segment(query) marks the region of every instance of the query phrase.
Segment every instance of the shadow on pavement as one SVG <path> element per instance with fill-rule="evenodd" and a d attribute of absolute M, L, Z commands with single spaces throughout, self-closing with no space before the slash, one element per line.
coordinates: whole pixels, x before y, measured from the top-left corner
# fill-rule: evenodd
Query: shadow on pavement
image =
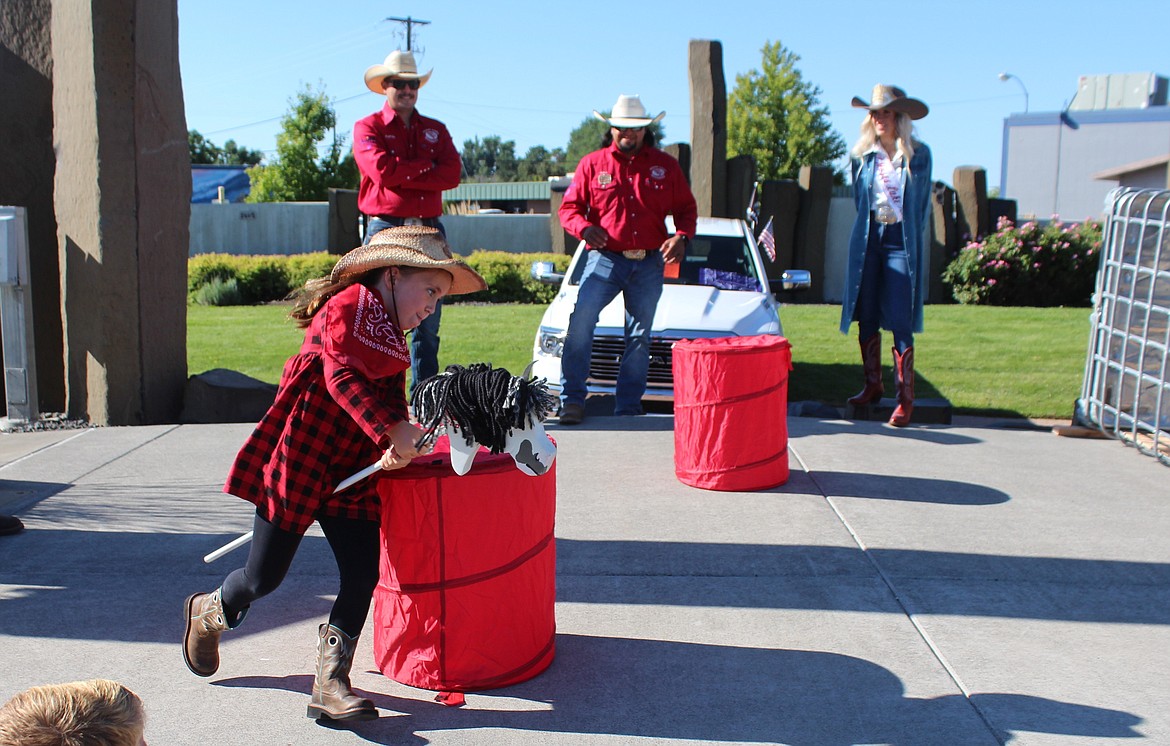
<path fill-rule="evenodd" d="M 897 549 L 869 549 L 834 546 L 578 540 L 557 539 L 558 601 L 568 602 L 889 612 L 884 590 L 861 592 L 858 585 L 877 585 L 870 559 L 898 583 L 914 613 L 924 613 L 1145 624 L 1170 624 L 1170 564 L 1066 558 L 1007 556 Z M 6 539 L 0 561 L 0 635 L 173 643 L 177 638 L 183 601 L 191 592 L 212 590 L 245 556 L 241 550 L 213 565 L 202 564 L 201 555 L 223 542 L 220 536 L 41 530 Z M 283 585 L 265 599 L 233 638 L 326 616 L 336 589 L 336 569 L 324 538 L 307 536 Z M 136 611 L 130 616 L 114 599 L 132 599 Z M 784 578 L 784 582 L 760 585 L 759 577 Z M 64 609 L 87 609 L 85 616 L 60 613 Z"/>
<path fill-rule="evenodd" d="M 0 513 L 18 513 L 38 502 L 68 489 L 72 485 L 65 483 L 0 479 Z"/>
<path fill-rule="evenodd" d="M 884 593 L 863 592 L 858 587 L 875 580 L 870 558 L 896 583 L 915 613 L 1141 624 L 1170 624 L 1170 564 L 1086 559 L 987 555 L 902 549 L 882 549 L 805 545 L 726 544 L 672 542 L 557 540 L 558 601 L 565 602 L 889 612 Z M 759 577 L 778 577 L 783 581 L 760 586 Z"/>
<path fill-rule="evenodd" d="M 356 735 L 376 744 L 427 743 L 426 733 L 443 730 L 504 728 L 547 733 L 592 734 L 716 742 L 782 743 L 815 746 L 867 743 L 937 746 L 946 735 L 987 732 L 977 712 L 962 695 L 922 698 L 907 697 L 901 680 L 887 669 L 856 657 L 816 651 L 782 650 L 561 634 L 557 636 L 558 654 L 552 666 L 538 677 L 515 686 L 481 693 L 464 708 L 454 709 L 424 699 L 408 699 L 366 691 L 383 713 L 379 720 L 349 726 Z M 1139 737 L 1134 729 L 1143 719 L 1122 711 L 1026 696 L 999 693 L 976 695 L 975 705 L 993 710 L 995 723 L 1007 732 L 1028 731 L 1087 737 Z M 218 686 L 286 689 L 308 695 L 312 679 L 308 676 L 236 678 L 214 682 Z M 508 698 L 493 709 L 493 697 Z M 984 743 L 995 743 L 989 732 Z"/>
<path fill-rule="evenodd" d="M 929 503 L 944 505 L 969 506 L 983 506 L 1000 504 L 1010 501 L 1010 496 L 1002 491 L 977 484 L 949 480 L 852 472 L 830 471 L 819 471 L 803 472 L 798 470 L 790 473 L 790 479 L 787 484 L 769 491 L 778 492 L 799 492 L 805 479 L 815 484 L 817 492 L 828 497 L 844 497 Z"/>

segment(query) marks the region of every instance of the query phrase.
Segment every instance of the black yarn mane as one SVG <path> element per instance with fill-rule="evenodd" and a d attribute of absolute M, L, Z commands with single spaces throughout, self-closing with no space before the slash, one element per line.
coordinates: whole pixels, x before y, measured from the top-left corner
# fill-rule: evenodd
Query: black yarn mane
<path fill-rule="evenodd" d="M 546 379 L 526 379 L 512 375 L 504 368 L 493 369 L 488 363 L 476 363 L 466 367 L 451 364 L 441 373 L 418 383 L 412 392 L 411 403 L 416 419 L 427 432 L 420 441 L 420 446 L 433 442 L 438 427 L 446 420 L 459 429 L 468 445 L 478 442 L 496 455 L 504 451 L 506 438 L 513 430 L 542 422 L 558 408 L 558 398 L 548 390 Z"/>

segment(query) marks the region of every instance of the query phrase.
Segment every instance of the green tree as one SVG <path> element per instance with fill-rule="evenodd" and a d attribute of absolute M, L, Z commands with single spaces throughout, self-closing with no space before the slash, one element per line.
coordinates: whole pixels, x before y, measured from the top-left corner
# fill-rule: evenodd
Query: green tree
<path fill-rule="evenodd" d="M 759 178 L 763 180 L 797 178 L 801 166 L 832 166 L 846 151 L 846 142 L 831 128 L 828 108 L 819 104 L 820 88 L 804 80 L 795 64 L 801 59 L 778 42 L 765 43 L 762 49 L 762 71 L 755 70 L 736 76 L 736 84 L 728 103 L 727 149 L 729 157 L 746 154 L 754 157 Z"/>
<path fill-rule="evenodd" d="M 336 116 L 324 90 L 314 90 L 307 86 L 290 101 L 290 111 L 282 119 L 282 131 L 277 137 L 276 153 L 269 164 L 254 166 L 247 170 L 252 187 L 246 202 L 313 201 L 326 201 L 329 188 L 357 188 L 356 168 L 350 169 L 347 164 L 352 163 L 352 158 L 344 158 L 346 136 L 336 133 Z M 328 136 L 330 140 L 323 153 L 320 146 Z"/>
<path fill-rule="evenodd" d="M 189 157 L 192 164 L 219 164 L 223 156 L 222 150 L 196 130 L 188 130 Z"/>
<path fill-rule="evenodd" d="M 478 137 L 464 141 L 461 155 L 466 181 L 481 182 L 497 182 L 516 181 L 518 176 L 518 160 L 515 153 L 515 141 L 504 141 L 498 136 L 492 135 L 484 138 L 481 143 Z"/>
<path fill-rule="evenodd" d="M 195 130 L 189 130 L 188 136 L 190 163 L 195 164 L 222 165 L 256 165 L 260 163 L 264 154 L 258 150 L 253 150 L 237 145 L 234 140 L 228 140 L 222 149 Z"/>
<path fill-rule="evenodd" d="M 262 151 L 252 150 L 243 146 L 238 146 L 234 139 L 230 139 L 225 142 L 223 149 L 224 160 L 222 162 L 227 165 L 245 165 L 252 166 L 259 165 L 264 157 Z"/>
<path fill-rule="evenodd" d="M 603 140 L 609 129 L 609 125 L 591 114 L 587 117 L 571 132 L 568 144 L 565 150 L 565 171 L 574 171 L 582 157 L 602 146 Z M 663 142 L 664 130 L 660 121 L 650 125 L 650 130 L 654 135 L 656 143 L 660 146 Z M 604 115 L 609 116 L 611 112 L 607 111 Z"/>
<path fill-rule="evenodd" d="M 559 148 L 549 151 L 543 146 L 537 145 L 530 148 L 519 162 L 518 175 L 519 180 L 528 181 L 546 180 L 549 176 L 556 176 L 565 174 L 565 151 Z"/>

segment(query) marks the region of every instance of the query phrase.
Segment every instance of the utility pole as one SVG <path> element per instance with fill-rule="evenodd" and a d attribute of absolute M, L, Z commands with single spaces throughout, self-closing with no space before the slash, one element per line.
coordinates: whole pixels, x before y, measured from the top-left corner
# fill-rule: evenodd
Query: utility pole
<path fill-rule="evenodd" d="M 383 20 L 403 23 L 406 27 L 406 51 L 412 51 L 412 25 L 428 25 L 431 21 L 419 20 L 408 16 L 404 18 L 394 17 L 388 17 Z"/>

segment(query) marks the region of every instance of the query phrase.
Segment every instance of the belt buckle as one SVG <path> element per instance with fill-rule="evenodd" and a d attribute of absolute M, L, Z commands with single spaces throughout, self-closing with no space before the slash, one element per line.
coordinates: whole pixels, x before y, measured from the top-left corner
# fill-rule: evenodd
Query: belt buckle
<path fill-rule="evenodd" d="M 621 252 L 625 258 L 636 261 L 642 261 L 647 255 L 647 250 L 629 250 Z"/>
<path fill-rule="evenodd" d="M 403 225 L 408 226 L 420 226 L 424 225 L 423 219 L 416 217 L 408 217 L 403 219 Z"/>
<path fill-rule="evenodd" d="M 882 205 L 877 211 L 876 217 L 878 222 L 884 225 L 890 225 L 897 222 L 897 216 L 893 209 L 886 205 Z"/>

